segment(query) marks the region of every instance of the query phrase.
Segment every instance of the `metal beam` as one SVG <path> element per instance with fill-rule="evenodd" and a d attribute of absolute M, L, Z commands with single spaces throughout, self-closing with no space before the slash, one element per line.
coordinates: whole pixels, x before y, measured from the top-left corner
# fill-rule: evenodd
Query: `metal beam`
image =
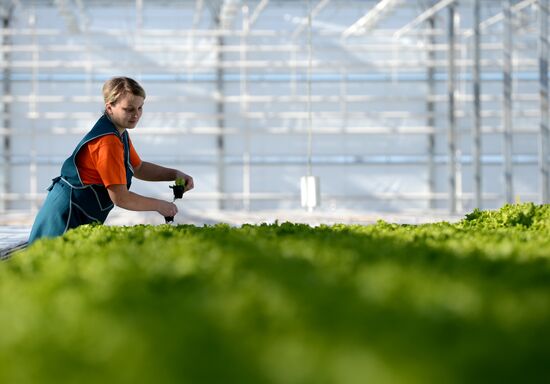
<path fill-rule="evenodd" d="M 480 64 L 480 46 L 481 42 L 480 29 L 480 0 L 473 0 L 474 47 L 474 61 L 473 70 L 474 122 L 472 138 L 473 140 L 472 154 L 473 164 L 475 208 L 482 209 L 482 185 L 481 162 L 482 147 L 481 144 L 481 95 Z"/>
<path fill-rule="evenodd" d="M 195 10 L 193 15 L 192 28 L 193 33 L 197 28 L 200 22 L 202 14 L 204 4 L 204 0 L 196 0 L 195 6 Z"/>
<path fill-rule="evenodd" d="M 261 0 L 261 1 L 256 7 L 252 13 L 248 22 L 248 26 L 250 29 L 257 20 L 262 11 L 265 9 L 269 2 L 269 0 Z"/>
<path fill-rule="evenodd" d="M 479 27 L 481 31 L 483 31 L 495 24 L 504 20 L 504 12 L 501 11 L 493 16 L 479 23 Z M 512 6 L 512 13 L 516 14 L 531 5 L 538 0 L 524 0 Z M 467 38 L 473 36 L 475 32 L 475 28 L 464 32 L 464 37 Z"/>
<path fill-rule="evenodd" d="M 373 7 L 373 8 L 362 17 L 349 27 L 342 33 L 342 38 L 346 38 L 353 34 L 364 33 L 374 28 L 383 15 L 385 15 L 401 2 L 401 0 L 382 0 Z"/>
<path fill-rule="evenodd" d="M 320 0 L 318 4 L 309 12 L 308 13 L 308 17 L 303 20 L 300 24 L 294 31 L 292 34 L 292 39 L 294 39 L 298 37 L 303 31 L 306 27 L 310 25 L 311 21 L 311 19 L 315 18 L 330 1 L 331 0 Z"/>
<path fill-rule="evenodd" d="M 394 33 L 393 37 L 398 39 L 407 33 L 411 30 L 424 22 L 435 15 L 438 12 L 448 6 L 454 4 L 456 0 L 441 0 L 436 4 L 429 8 L 421 14 L 411 22 L 400 29 Z"/>
<path fill-rule="evenodd" d="M 90 24 L 90 19 L 86 13 L 86 5 L 84 0 L 75 0 L 75 3 L 79 13 L 80 23 L 80 25 L 84 28 L 82 28 L 86 33 L 88 29 Z"/>
<path fill-rule="evenodd" d="M 66 0 L 53 0 L 53 2 L 57 7 L 60 14 L 64 20 L 66 25 L 69 32 L 74 33 L 80 33 L 79 23 L 73 11 L 69 7 Z"/>
<path fill-rule="evenodd" d="M 514 202 L 512 157 L 512 137 L 513 133 L 512 112 L 513 105 L 512 104 L 512 52 L 513 48 L 512 43 L 512 35 L 513 31 L 512 20 L 512 0 L 503 0 L 504 25 L 503 36 L 503 103 L 502 107 L 503 111 L 504 157 L 504 174 L 505 194 L 506 202 L 510 204 Z"/>
<path fill-rule="evenodd" d="M 231 29 L 232 23 L 233 25 L 234 18 L 238 10 L 238 2 L 233 0 L 223 0 L 220 6 L 218 16 L 219 20 L 219 24 L 218 28 L 222 30 L 226 30 Z"/>
<path fill-rule="evenodd" d="M 541 201 L 544 205 L 550 203 L 550 183 L 548 158 L 550 137 L 549 126 L 549 91 L 548 68 L 549 44 L 548 34 L 549 34 L 548 22 L 549 10 L 549 0 L 538 0 L 539 8 L 540 28 L 539 43 L 539 66 L 540 88 L 540 106 L 541 110 L 540 125 L 540 142 L 539 157 L 541 192 Z"/>

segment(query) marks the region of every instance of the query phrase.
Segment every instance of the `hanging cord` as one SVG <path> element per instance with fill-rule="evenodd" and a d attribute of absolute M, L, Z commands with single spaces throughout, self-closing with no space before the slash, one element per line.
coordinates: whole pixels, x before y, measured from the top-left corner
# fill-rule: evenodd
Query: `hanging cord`
<path fill-rule="evenodd" d="M 310 0 L 307 0 L 308 24 L 308 58 L 307 81 L 307 93 L 308 129 L 307 156 L 307 176 L 312 176 L 312 120 L 311 91 L 312 61 L 312 16 L 311 11 Z"/>

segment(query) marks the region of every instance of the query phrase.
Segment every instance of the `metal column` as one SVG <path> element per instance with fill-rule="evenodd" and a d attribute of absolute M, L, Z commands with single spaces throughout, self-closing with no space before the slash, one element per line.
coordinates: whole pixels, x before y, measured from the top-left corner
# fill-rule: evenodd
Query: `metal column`
<path fill-rule="evenodd" d="M 514 198 L 512 174 L 513 170 L 512 165 L 512 32 L 513 28 L 512 23 L 512 0 L 504 0 L 503 5 L 504 22 L 503 51 L 503 111 L 504 155 L 504 171 L 505 197 L 507 203 L 513 203 Z"/>
<path fill-rule="evenodd" d="M 217 58 L 216 81 L 216 94 L 217 98 L 216 107 L 216 117 L 218 132 L 216 139 L 216 144 L 218 156 L 217 159 L 217 166 L 218 170 L 217 175 L 217 181 L 219 197 L 218 204 L 218 208 L 222 211 L 225 207 L 225 146 L 224 127 L 225 123 L 224 114 L 225 110 L 224 99 L 224 71 L 223 66 L 224 56 L 223 52 L 224 40 L 223 36 L 217 36 Z"/>
<path fill-rule="evenodd" d="M 435 182 L 436 178 L 435 155 L 435 104 L 434 100 L 435 90 L 435 64 L 436 56 L 434 48 L 436 42 L 434 33 L 435 29 L 435 18 L 433 17 L 428 20 L 430 30 L 430 34 L 428 38 L 428 43 L 427 58 L 429 63 L 427 72 L 428 86 L 427 104 L 426 107 L 428 116 L 427 119 L 427 126 L 432 130 L 428 135 L 428 184 L 430 196 L 429 201 L 429 209 L 436 209 L 436 201 L 433 197 L 436 190 L 436 186 Z"/>
<path fill-rule="evenodd" d="M 311 77 L 312 79 L 312 15 L 310 3 L 310 0 L 307 0 L 308 19 L 307 48 L 308 59 L 307 74 L 307 114 L 308 118 L 307 125 L 307 176 L 312 176 L 312 108 L 311 98 L 312 94 L 312 90 L 311 86 L 312 82 Z"/>
<path fill-rule="evenodd" d="M 549 4 L 548 0 L 539 0 L 540 35 L 539 40 L 540 101 L 541 112 L 540 131 L 540 141 L 539 155 L 541 191 L 541 201 L 544 205 L 550 203 L 549 180 L 548 149 L 549 141 L 549 92 L 548 69 L 549 42 L 548 37 L 548 24 Z"/>
<path fill-rule="evenodd" d="M 456 52 L 455 41 L 455 5 L 451 4 L 448 8 L 448 95 L 448 177 L 449 199 L 449 210 L 451 214 L 456 213 L 456 131 L 456 115 L 455 90 L 456 86 L 455 81 L 455 56 Z"/>
<path fill-rule="evenodd" d="M 2 169 L 0 191 L 3 196 L 0 200 L 0 212 L 4 212 L 8 206 L 5 196 L 9 192 L 10 178 L 11 150 L 11 113 L 10 102 L 8 99 L 11 95 L 11 69 L 9 65 L 10 61 L 10 52 L 7 48 L 11 45 L 10 33 L 6 33 L 10 26 L 11 16 L 11 10 L 10 8 L 2 18 L 2 26 L 3 32 L 2 46 L 5 48 L 2 57 L 3 62 L 7 64 L 3 69 L 2 94 L 3 99 L 2 108 L 2 126 L 3 130 L 2 135 Z"/>
<path fill-rule="evenodd" d="M 141 33 L 143 26 L 143 0 L 137 0 L 135 1 L 136 11 L 136 30 L 140 33 Z"/>
<path fill-rule="evenodd" d="M 33 197 L 30 206 L 32 214 L 38 211 L 38 200 L 33 196 L 37 196 L 38 174 L 37 153 L 38 155 L 37 145 L 36 130 L 37 126 L 39 85 L 39 62 L 40 58 L 39 49 L 39 39 L 37 33 L 37 17 L 34 5 L 29 19 L 29 25 L 32 31 L 32 44 L 33 48 L 32 57 L 32 79 L 31 92 L 29 102 L 29 111 L 31 118 L 30 122 L 31 136 L 30 142 L 31 144 L 30 152 L 29 175 L 29 182 L 30 192 Z"/>
<path fill-rule="evenodd" d="M 347 75 L 347 71 L 345 66 L 341 66 L 340 69 L 339 98 L 339 108 L 341 116 L 341 130 L 342 134 L 346 134 L 348 127 L 348 107 L 347 98 L 348 92 Z"/>
<path fill-rule="evenodd" d="M 143 13 L 144 0 L 135 0 L 135 10 L 136 16 L 135 33 L 133 37 L 133 42 L 135 49 L 139 49 L 138 47 L 143 44 Z M 141 80 L 141 69 L 138 73 L 138 80 Z"/>
<path fill-rule="evenodd" d="M 482 151 L 481 142 L 481 106 L 480 95 L 481 91 L 480 70 L 480 44 L 481 40 L 480 35 L 480 0 L 474 0 L 473 5 L 473 10 L 474 46 L 473 83 L 474 105 L 474 122 L 472 138 L 473 139 L 472 156 L 472 160 L 474 180 L 474 184 L 475 208 L 482 209 L 482 187 L 481 164 L 481 155 Z"/>
<path fill-rule="evenodd" d="M 243 196 L 242 202 L 244 211 L 250 211 L 251 177 L 251 165 L 250 142 L 250 128 L 248 118 L 249 103 L 248 96 L 247 69 L 245 63 L 247 59 L 248 35 L 250 28 L 249 9 L 247 4 L 242 5 L 242 18 L 243 34 L 240 43 L 240 60 L 243 63 L 240 68 L 240 84 L 241 102 L 240 106 L 241 112 L 241 116 L 243 123 L 244 142 L 243 161 L 243 178 L 242 182 Z"/>

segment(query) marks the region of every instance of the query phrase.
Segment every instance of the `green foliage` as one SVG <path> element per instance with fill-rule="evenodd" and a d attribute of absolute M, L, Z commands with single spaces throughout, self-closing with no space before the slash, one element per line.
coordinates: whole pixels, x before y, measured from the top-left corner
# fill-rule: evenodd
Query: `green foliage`
<path fill-rule="evenodd" d="M 466 215 L 465 219 L 462 223 L 464 227 L 484 229 L 492 229 L 506 227 L 506 228 L 520 226 L 524 228 L 532 228 L 537 229 L 549 228 L 550 216 L 550 209 L 548 205 L 537 206 L 532 203 L 526 203 L 524 204 L 506 205 L 498 211 L 481 211 L 477 209 L 470 214 Z"/>
<path fill-rule="evenodd" d="M 183 186 L 181 187 L 185 186 L 185 179 L 178 177 L 177 179 L 176 177 L 175 184 L 177 186 Z"/>
<path fill-rule="evenodd" d="M 5 383 L 301 383 L 384 383 L 545 382 L 550 376 L 550 213 L 548 206 L 508 205 L 497 211 L 474 211 L 457 224 L 397 225 L 380 221 L 372 226 L 342 225 L 312 227 L 302 224 L 244 225 L 238 229 L 225 224 L 204 227 L 159 225 L 126 227 L 82 226 L 57 239 L 42 240 L 0 265 L 0 382 Z"/>

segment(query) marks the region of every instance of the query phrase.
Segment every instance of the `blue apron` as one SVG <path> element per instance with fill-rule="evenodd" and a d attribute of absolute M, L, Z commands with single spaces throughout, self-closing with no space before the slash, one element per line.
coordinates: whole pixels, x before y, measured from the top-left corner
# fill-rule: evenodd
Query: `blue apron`
<path fill-rule="evenodd" d="M 96 123 L 90 132 L 80 142 L 72 154 L 64 163 L 61 169 L 61 175 L 55 178 L 48 189 L 49 193 L 35 220 L 29 239 L 29 244 L 42 237 L 54 237 L 62 235 L 69 229 L 82 225 L 96 222 L 103 223 L 114 206 L 104 185 L 99 184 L 83 185 L 76 164 L 76 156 L 85 144 L 99 137 L 107 135 L 115 135 L 121 139 L 124 147 L 124 161 L 126 172 L 127 187 L 130 188 L 133 175 L 133 169 L 130 163 L 128 134 L 126 130 L 121 137 L 116 128 L 106 115 L 103 115 Z"/>

